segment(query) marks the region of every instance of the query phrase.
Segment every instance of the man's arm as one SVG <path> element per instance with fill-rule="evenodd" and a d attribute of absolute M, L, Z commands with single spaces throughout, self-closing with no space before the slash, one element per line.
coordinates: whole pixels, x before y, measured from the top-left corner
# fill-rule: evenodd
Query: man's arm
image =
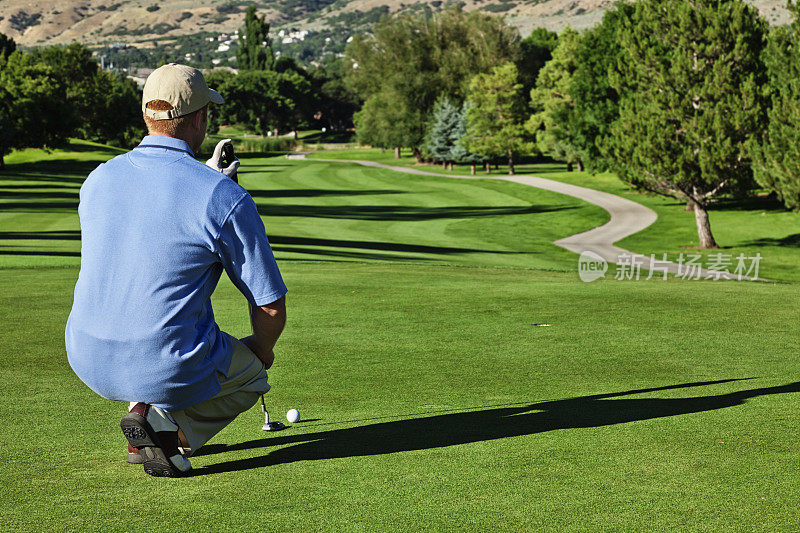
<path fill-rule="evenodd" d="M 240 340 L 265 364 L 266 369 L 271 367 L 274 361 L 274 355 L 273 348 L 281 333 L 286 323 L 286 316 L 285 295 L 278 300 L 264 306 L 249 305 L 251 324 L 253 334 Z"/>

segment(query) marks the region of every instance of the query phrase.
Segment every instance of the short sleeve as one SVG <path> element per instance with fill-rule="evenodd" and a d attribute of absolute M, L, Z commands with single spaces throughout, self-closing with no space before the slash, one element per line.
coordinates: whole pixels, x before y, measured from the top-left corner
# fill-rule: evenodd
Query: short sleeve
<path fill-rule="evenodd" d="M 232 210 L 223 224 L 216 242 L 224 268 L 231 280 L 251 304 L 262 306 L 274 302 L 286 294 L 287 290 L 282 278 L 266 235 L 266 231 L 255 204 L 250 196 L 246 195 Z"/>

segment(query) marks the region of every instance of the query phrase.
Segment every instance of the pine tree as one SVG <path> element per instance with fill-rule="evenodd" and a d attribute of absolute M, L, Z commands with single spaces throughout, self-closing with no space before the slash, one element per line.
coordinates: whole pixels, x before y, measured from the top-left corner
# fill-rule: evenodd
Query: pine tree
<path fill-rule="evenodd" d="M 528 147 L 524 135 L 524 129 L 521 123 L 524 106 L 520 94 L 521 84 L 517 82 L 518 74 L 516 66 L 510 62 L 494 68 L 491 74 L 477 74 L 470 83 L 468 95 L 469 107 L 467 111 L 467 133 L 460 144 L 469 151 L 491 157 L 508 156 L 509 174 L 514 174 L 514 155 L 523 151 Z"/>
<path fill-rule="evenodd" d="M 567 126 L 574 111 L 574 101 L 568 93 L 573 75 L 578 66 L 575 57 L 580 35 L 568 27 L 561 34 L 551 60 L 540 70 L 535 87 L 530 91 L 531 105 L 534 112 L 525 124 L 525 128 L 535 136 L 536 146 L 540 152 L 557 160 L 566 162 L 571 170 L 572 164 L 577 163 L 579 170 L 583 170 L 582 155 L 573 142 L 571 132 Z"/>
<path fill-rule="evenodd" d="M 431 125 L 427 137 L 427 148 L 432 158 L 445 164 L 454 161 L 453 154 L 453 149 L 459 138 L 457 129 L 459 125 L 460 117 L 460 106 L 456 104 L 446 97 L 441 97 L 435 102 L 433 110 Z"/>
<path fill-rule="evenodd" d="M 257 17 L 255 5 L 250 5 L 246 11 L 244 27 L 238 30 L 238 36 L 239 46 L 237 54 L 237 63 L 239 70 L 274 70 L 275 60 L 269 36 L 269 23 L 265 21 L 265 16 Z"/>
<path fill-rule="evenodd" d="M 770 123 L 760 143 L 753 145 L 753 153 L 755 177 L 759 184 L 776 193 L 778 197 L 789 209 L 800 210 L 800 128 L 800 87 L 797 82 L 800 77 L 800 22 L 798 18 L 800 8 L 796 2 L 790 2 L 789 7 L 796 17 L 790 26 L 774 28 L 770 33 L 765 58 L 769 74 L 772 103 L 768 113 Z"/>
<path fill-rule="evenodd" d="M 611 85 L 620 95 L 619 117 L 612 126 L 613 169 L 621 179 L 640 188 L 693 202 L 700 248 L 717 248 L 711 229 L 707 209 L 710 201 L 721 193 L 741 190 L 752 186 L 752 171 L 748 155 L 750 143 L 765 129 L 765 100 L 762 88 L 766 81 L 765 68 L 760 58 L 767 24 L 752 7 L 739 0 L 641 0 L 622 18 L 618 41 L 621 57 L 610 76 Z"/>
<path fill-rule="evenodd" d="M 471 175 L 476 175 L 476 165 L 487 163 L 488 158 L 482 155 L 470 152 L 463 146 L 463 142 L 467 134 L 468 121 L 467 117 L 469 106 L 466 101 L 458 110 L 458 120 L 456 126 L 453 131 L 453 138 L 456 139 L 450 151 L 450 159 L 455 162 L 469 164 L 471 168 Z"/>

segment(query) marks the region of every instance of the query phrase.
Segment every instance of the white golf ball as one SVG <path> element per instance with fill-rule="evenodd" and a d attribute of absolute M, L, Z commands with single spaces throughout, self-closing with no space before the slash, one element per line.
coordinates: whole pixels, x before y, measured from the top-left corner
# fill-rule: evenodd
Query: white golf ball
<path fill-rule="evenodd" d="M 300 412 L 296 409 L 291 409 L 287 412 L 286 416 L 287 420 L 291 423 L 295 423 L 299 421 L 300 419 Z"/>

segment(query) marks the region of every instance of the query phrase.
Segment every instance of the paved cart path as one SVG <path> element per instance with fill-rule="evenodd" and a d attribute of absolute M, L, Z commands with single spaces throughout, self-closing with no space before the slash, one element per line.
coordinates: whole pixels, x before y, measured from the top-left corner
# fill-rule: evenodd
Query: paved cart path
<path fill-rule="evenodd" d="M 666 271 L 672 274 L 679 274 L 679 265 L 656 256 L 654 261 L 648 256 L 631 252 L 615 245 L 620 240 L 645 229 L 657 220 L 657 214 L 649 208 L 627 199 L 608 193 L 534 176 L 521 175 L 509 176 L 464 176 L 431 172 L 409 167 L 394 166 L 367 160 L 354 160 L 313 158 L 307 161 L 314 161 L 340 163 L 356 163 L 364 166 L 381 168 L 410 174 L 463 179 L 496 179 L 514 182 L 574 197 L 605 209 L 610 214 L 610 219 L 607 223 L 584 232 L 554 241 L 555 245 L 579 254 L 591 252 L 607 262 L 628 267 L 635 264 L 640 265 L 642 270 L 655 270 L 654 277 L 662 276 L 662 272 Z M 700 268 L 700 277 L 712 276 L 724 279 L 737 279 L 735 275 L 728 272 L 719 272 Z M 289 159 L 306 159 L 306 153 L 288 154 Z"/>

